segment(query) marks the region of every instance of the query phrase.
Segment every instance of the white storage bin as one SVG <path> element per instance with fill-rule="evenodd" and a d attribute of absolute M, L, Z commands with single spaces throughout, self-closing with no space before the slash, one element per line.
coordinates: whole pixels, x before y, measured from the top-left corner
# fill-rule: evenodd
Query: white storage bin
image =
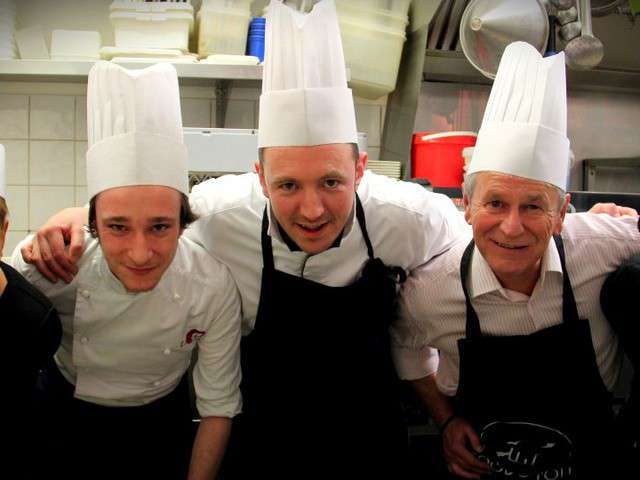
<path fill-rule="evenodd" d="M 210 55 L 217 54 L 244 55 L 246 48 L 247 37 L 251 14 L 249 10 L 242 10 L 223 8 L 220 9 L 210 8 L 199 10 L 197 15 L 198 33 L 198 53 L 200 57 L 206 57 Z"/>
<path fill-rule="evenodd" d="M 355 95 L 371 99 L 375 99 L 392 92 L 395 88 L 400 60 L 404 43 L 406 39 L 404 34 L 388 29 L 376 28 L 354 21 L 349 21 L 343 18 L 340 22 L 341 35 L 346 64 L 350 71 L 350 85 Z"/>
<path fill-rule="evenodd" d="M 178 49 L 187 52 L 189 48 L 189 35 L 193 30 L 194 23 L 192 6 L 185 2 L 147 2 L 117 1 L 112 3 L 110 19 L 114 28 L 115 46 L 121 47 Z"/>
<path fill-rule="evenodd" d="M 362 8 L 354 3 L 350 0 L 336 0 L 336 7 L 339 18 L 349 21 L 354 21 L 366 25 L 370 25 L 377 28 L 381 28 L 393 30 L 404 34 L 408 23 L 408 19 L 407 15 L 398 14 L 389 10 L 369 8 Z"/>
<path fill-rule="evenodd" d="M 51 59 L 71 59 L 76 58 L 99 59 L 99 53 L 101 45 L 101 37 L 98 31 L 82 31 L 60 30 L 53 30 L 51 40 Z"/>

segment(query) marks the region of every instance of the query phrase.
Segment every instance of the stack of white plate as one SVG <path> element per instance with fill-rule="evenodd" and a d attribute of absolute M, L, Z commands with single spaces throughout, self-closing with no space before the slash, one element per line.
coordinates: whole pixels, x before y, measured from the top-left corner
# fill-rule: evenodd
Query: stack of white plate
<path fill-rule="evenodd" d="M 16 8 L 14 0 L 2 0 L 0 3 L 0 59 L 8 59 L 17 58 L 17 50 L 14 38 L 16 23 Z"/>
<path fill-rule="evenodd" d="M 368 160 L 366 166 L 367 169 L 372 171 L 375 173 L 387 176 L 392 178 L 399 179 L 401 178 L 401 162 L 394 161 L 376 160 Z"/>

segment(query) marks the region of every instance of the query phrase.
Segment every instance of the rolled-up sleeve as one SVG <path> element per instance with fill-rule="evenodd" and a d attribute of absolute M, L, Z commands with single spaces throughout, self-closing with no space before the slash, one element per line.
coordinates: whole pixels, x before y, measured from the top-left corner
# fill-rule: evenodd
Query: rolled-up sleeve
<path fill-rule="evenodd" d="M 242 403 L 240 389 L 241 372 L 240 368 L 241 308 L 239 295 L 235 283 L 225 266 L 218 275 L 219 280 L 215 286 L 216 290 L 216 300 L 211 303 L 210 314 L 213 319 L 207 332 L 198 342 L 198 358 L 193 373 L 197 410 L 202 417 L 214 416 L 223 417 L 232 417 L 241 412 Z"/>
<path fill-rule="evenodd" d="M 415 380 L 436 373 L 439 359 L 437 350 L 429 346 L 429 339 L 421 324 L 420 319 L 414 313 L 420 287 L 420 279 L 410 275 L 401 291 L 399 306 L 399 314 L 391 329 L 392 349 L 393 360 L 399 377 L 404 380 Z"/>

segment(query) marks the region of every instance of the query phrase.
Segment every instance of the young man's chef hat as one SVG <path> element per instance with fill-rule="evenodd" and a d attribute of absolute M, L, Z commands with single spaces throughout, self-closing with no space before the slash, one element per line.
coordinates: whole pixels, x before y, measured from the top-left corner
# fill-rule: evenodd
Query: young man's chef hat
<path fill-rule="evenodd" d="M 336 9 L 333 0 L 323 0 L 316 4 L 309 14 L 298 12 L 285 5 L 279 0 L 271 0 L 267 13 L 265 47 L 265 59 L 259 115 L 259 147 L 282 146 L 308 146 L 335 143 L 357 143 L 357 135 L 354 106 L 351 90 L 347 88 L 345 64 Z"/>
<path fill-rule="evenodd" d="M 6 200 L 6 181 L 5 160 L 5 147 L 0 143 L 0 196 Z"/>
<path fill-rule="evenodd" d="M 523 42 L 516 42 L 509 45 L 504 51 L 490 95 L 473 155 L 467 174 L 483 171 L 494 171 L 548 183 L 565 190 L 569 165 L 569 141 L 566 135 L 567 116 L 566 81 L 564 52 L 544 59 L 533 46 Z"/>
<path fill-rule="evenodd" d="M 97 62 L 89 73 L 87 99 L 88 150 L 87 155 L 87 186 L 89 199 L 104 190 L 117 187 L 140 185 L 158 185 L 170 187 L 188 195 L 187 152 L 183 138 L 179 91 L 176 69 L 170 64 L 159 64 L 140 70 L 128 70 L 110 62 Z"/>

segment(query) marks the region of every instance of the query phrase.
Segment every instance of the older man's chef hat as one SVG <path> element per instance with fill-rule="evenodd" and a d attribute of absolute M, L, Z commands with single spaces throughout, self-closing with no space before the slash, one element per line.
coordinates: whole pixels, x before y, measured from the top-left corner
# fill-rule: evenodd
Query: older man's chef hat
<path fill-rule="evenodd" d="M 566 82 L 564 52 L 544 59 L 533 46 L 523 42 L 516 42 L 509 45 L 504 51 L 490 95 L 468 173 L 483 171 L 494 171 L 549 183 L 565 190 L 568 170 L 569 141 L 566 135 L 567 114 L 566 101 Z"/>
<path fill-rule="evenodd" d="M 88 150 L 87 155 L 87 186 L 89 199 L 104 190 L 116 187 L 140 185 L 158 185 L 170 187 L 188 195 L 187 152 L 183 139 L 179 91 L 176 69 L 171 64 L 157 64 L 142 70 L 128 70 L 110 62 L 97 62 L 90 71 L 88 80 L 87 107 Z"/>
<path fill-rule="evenodd" d="M 6 185 L 5 164 L 5 147 L 0 143 L 0 197 L 7 199 L 6 198 Z"/>
<path fill-rule="evenodd" d="M 321 0 L 308 15 L 295 11 L 278 0 L 272 0 L 268 8 L 266 33 L 265 60 L 259 115 L 259 147 L 280 146 L 307 146 L 334 143 L 358 143 L 353 100 L 351 90 L 347 88 L 345 65 L 337 15 L 333 0 Z"/>

